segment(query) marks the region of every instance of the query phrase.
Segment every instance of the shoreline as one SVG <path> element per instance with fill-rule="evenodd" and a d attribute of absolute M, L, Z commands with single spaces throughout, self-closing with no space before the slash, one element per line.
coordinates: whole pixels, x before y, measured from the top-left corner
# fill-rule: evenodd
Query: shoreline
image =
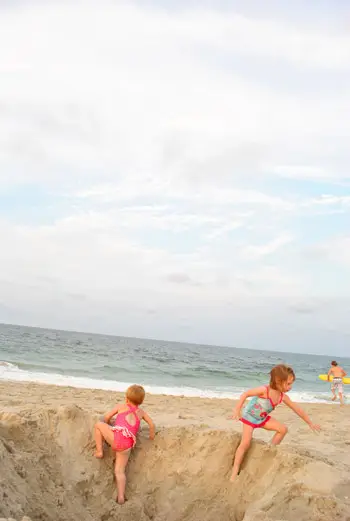
<path fill-rule="evenodd" d="M 0 378 L 0 382 L 6 382 L 22 384 L 53 385 L 60 387 L 68 387 L 77 389 L 94 390 L 99 390 L 109 392 L 123 393 L 126 388 L 134 383 L 133 381 L 128 382 L 105 379 L 93 378 L 70 375 L 64 375 L 52 373 L 32 373 L 17 374 L 18 368 L 16 365 L 6 362 L 0 362 L 0 369 L 10 372 L 5 377 L 3 371 Z M 147 393 L 157 396 L 167 396 L 178 397 L 185 396 L 191 398 L 214 399 L 224 399 L 235 400 L 239 399 L 241 393 L 249 387 L 249 384 L 236 386 L 232 385 L 231 390 L 216 388 L 210 388 L 192 387 L 187 385 L 183 385 L 168 387 L 162 385 L 150 384 L 139 382 L 145 388 Z M 290 395 L 294 402 L 309 404 L 332 404 L 329 386 L 324 381 L 323 390 L 292 390 Z M 346 400 L 346 386 L 344 395 Z"/>
<path fill-rule="evenodd" d="M 126 383 L 122 390 L 110 388 L 89 387 L 85 387 L 65 384 L 21 380 L 0 379 L 0 391 L 7 386 L 14 387 L 18 386 L 23 388 L 27 386 L 34 389 L 38 388 L 51 388 L 63 390 L 70 389 L 72 392 L 80 394 L 82 392 L 91 393 L 112 394 L 123 400 L 124 392 L 131 383 Z M 170 392 L 154 392 L 146 390 L 149 386 L 146 384 L 142 384 L 146 391 L 146 396 L 157 398 L 182 399 L 206 401 L 214 401 L 235 403 L 239 399 L 240 393 L 237 393 L 237 396 L 207 396 L 180 394 L 174 394 L 170 391 L 174 388 L 169 388 Z M 308 402 L 295 399 L 293 392 L 289 393 L 294 402 L 304 406 L 340 406 L 338 401 L 333 402 L 330 398 L 321 402 Z M 350 407 L 350 403 L 345 403 L 344 407 Z M 346 401 L 347 394 L 345 391 L 344 396 Z M 327 394 L 331 396 L 330 390 Z M 1 394 L 0 396 L 0 407 L 1 405 Z M 122 382 L 117 382 L 122 386 Z M 102 382 L 107 380 L 100 380 Z M 350 392 L 350 384 L 349 389 Z"/>

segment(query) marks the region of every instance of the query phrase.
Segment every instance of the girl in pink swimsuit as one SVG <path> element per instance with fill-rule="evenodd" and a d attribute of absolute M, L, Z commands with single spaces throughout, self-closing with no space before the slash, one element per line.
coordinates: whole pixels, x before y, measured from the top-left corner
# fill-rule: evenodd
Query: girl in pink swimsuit
<path fill-rule="evenodd" d="M 141 420 L 144 420 L 149 426 L 149 436 L 152 441 L 155 436 L 155 427 L 153 421 L 146 412 L 138 407 L 143 403 L 145 396 L 145 392 L 142 386 L 136 385 L 132 385 L 127 389 L 126 396 L 126 403 L 118 405 L 104 416 L 104 422 L 99 422 L 94 426 L 96 447 L 95 458 L 103 458 L 103 441 L 106 441 L 116 453 L 115 468 L 115 473 L 117 485 L 117 502 L 122 505 L 125 501 L 125 490 L 126 482 L 125 469 L 130 455 L 131 449 L 136 445 L 136 436 L 140 427 Z M 112 419 L 116 414 L 116 418 L 112 426 L 109 425 Z"/>
<path fill-rule="evenodd" d="M 270 414 L 279 404 L 283 403 L 289 407 L 308 424 L 311 429 L 315 431 L 319 431 L 321 426 L 313 424 L 307 414 L 289 398 L 286 394 L 291 389 L 295 379 L 295 374 L 291 367 L 281 364 L 273 368 L 270 373 L 270 384 L 252 389 L 243 393 L 233 413 L 233 419 L 240 420 L 243 425 L 243 432 L 241 442 L 237 449 L 235 456 L 231 478 L 233 482 L 240 471 L 240 467 L 244 457 L 250 446 L 254 430 L 260 428 L 275 432 L 271 444 L 276 445 L 281 443 L 288 431 L 287 427 L 270 416 Z M 252 398 L 241 414 L 241 410 L 248 396 Z"/>

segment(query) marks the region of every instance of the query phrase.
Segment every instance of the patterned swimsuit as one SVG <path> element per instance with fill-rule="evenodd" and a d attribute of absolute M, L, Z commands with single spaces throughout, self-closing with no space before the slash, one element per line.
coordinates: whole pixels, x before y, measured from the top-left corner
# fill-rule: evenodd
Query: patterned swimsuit
<path fill-rule="evenodd" d="M 282 402 L 284 394 L 282 392 L 278 403 L 274 404 L 269 395 L 269 386 L 266 387 L 267 398 L 263 398 L 258 396 L 254 396 L 245 407 L 240 421 L 245 424 L 249 425 L 254 428 L 261 428 L 268 422 L 270 418 L 269 414 Z"/>
<path fill-rule="evenodd" d="M 140 426 L 140 419 L 136 413 L 138 407 L 134 406 L 128 405 L 128 410 L 117 414 L 114 425 L 110 428 L 114 431 L 114 442 L 112 448 L 116 451 L 123 451 L 128 450 L 134 447 L 136 443 L 136 436 Z M 131 414 L 133 414 L 135 418 L 135 424 L 133 425 L 128 422 L 127 417 Z"/>
<path fill-rule="evenodd" d="M 332 389 L 335 391 L 338 391 L 339 393 L 343 393 L 343 378 L 341 377 L 333 377 L 332 385 Z"/>

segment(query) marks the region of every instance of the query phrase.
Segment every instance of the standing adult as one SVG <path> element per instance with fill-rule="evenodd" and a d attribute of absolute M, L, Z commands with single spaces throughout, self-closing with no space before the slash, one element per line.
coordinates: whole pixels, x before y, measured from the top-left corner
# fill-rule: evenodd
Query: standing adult
<path fill-rule="evenodd" d="M 337 391 L 339 395 L 340 404 L 344 406 L 343 391 L 343 379 L 347 374 L 342 367 L 340 367 L 336 361 L 331 361 L 331 367 L 328 373 L 328 380 L 329 382 L 332 375 L 333 377 L 331 388 L 332 394 L 333 394 L 332 401 L 335 401 L 337 397 Z"/>

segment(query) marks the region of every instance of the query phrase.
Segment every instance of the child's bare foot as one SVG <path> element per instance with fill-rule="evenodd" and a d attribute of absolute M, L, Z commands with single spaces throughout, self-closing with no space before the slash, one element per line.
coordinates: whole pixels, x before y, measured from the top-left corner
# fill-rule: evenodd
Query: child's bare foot
<path fill-rule="evenodd" d="M 240 474 L 240 470 L 233 470 L 230 478 L 230 482 L 233 483 L 236 479 L 239 474 Z"/>
<path fill-rule="evenodd" d="M 336 399 L 336 397 L 334 397 L 333 396 L 332 401 L 335 401 Z"/>
<path fill-rule="evenodd" d="M 104 457 L 103 452 L 104 451 L 95 451 L 94 456 L 95 458 L 102 459 Z"/>

